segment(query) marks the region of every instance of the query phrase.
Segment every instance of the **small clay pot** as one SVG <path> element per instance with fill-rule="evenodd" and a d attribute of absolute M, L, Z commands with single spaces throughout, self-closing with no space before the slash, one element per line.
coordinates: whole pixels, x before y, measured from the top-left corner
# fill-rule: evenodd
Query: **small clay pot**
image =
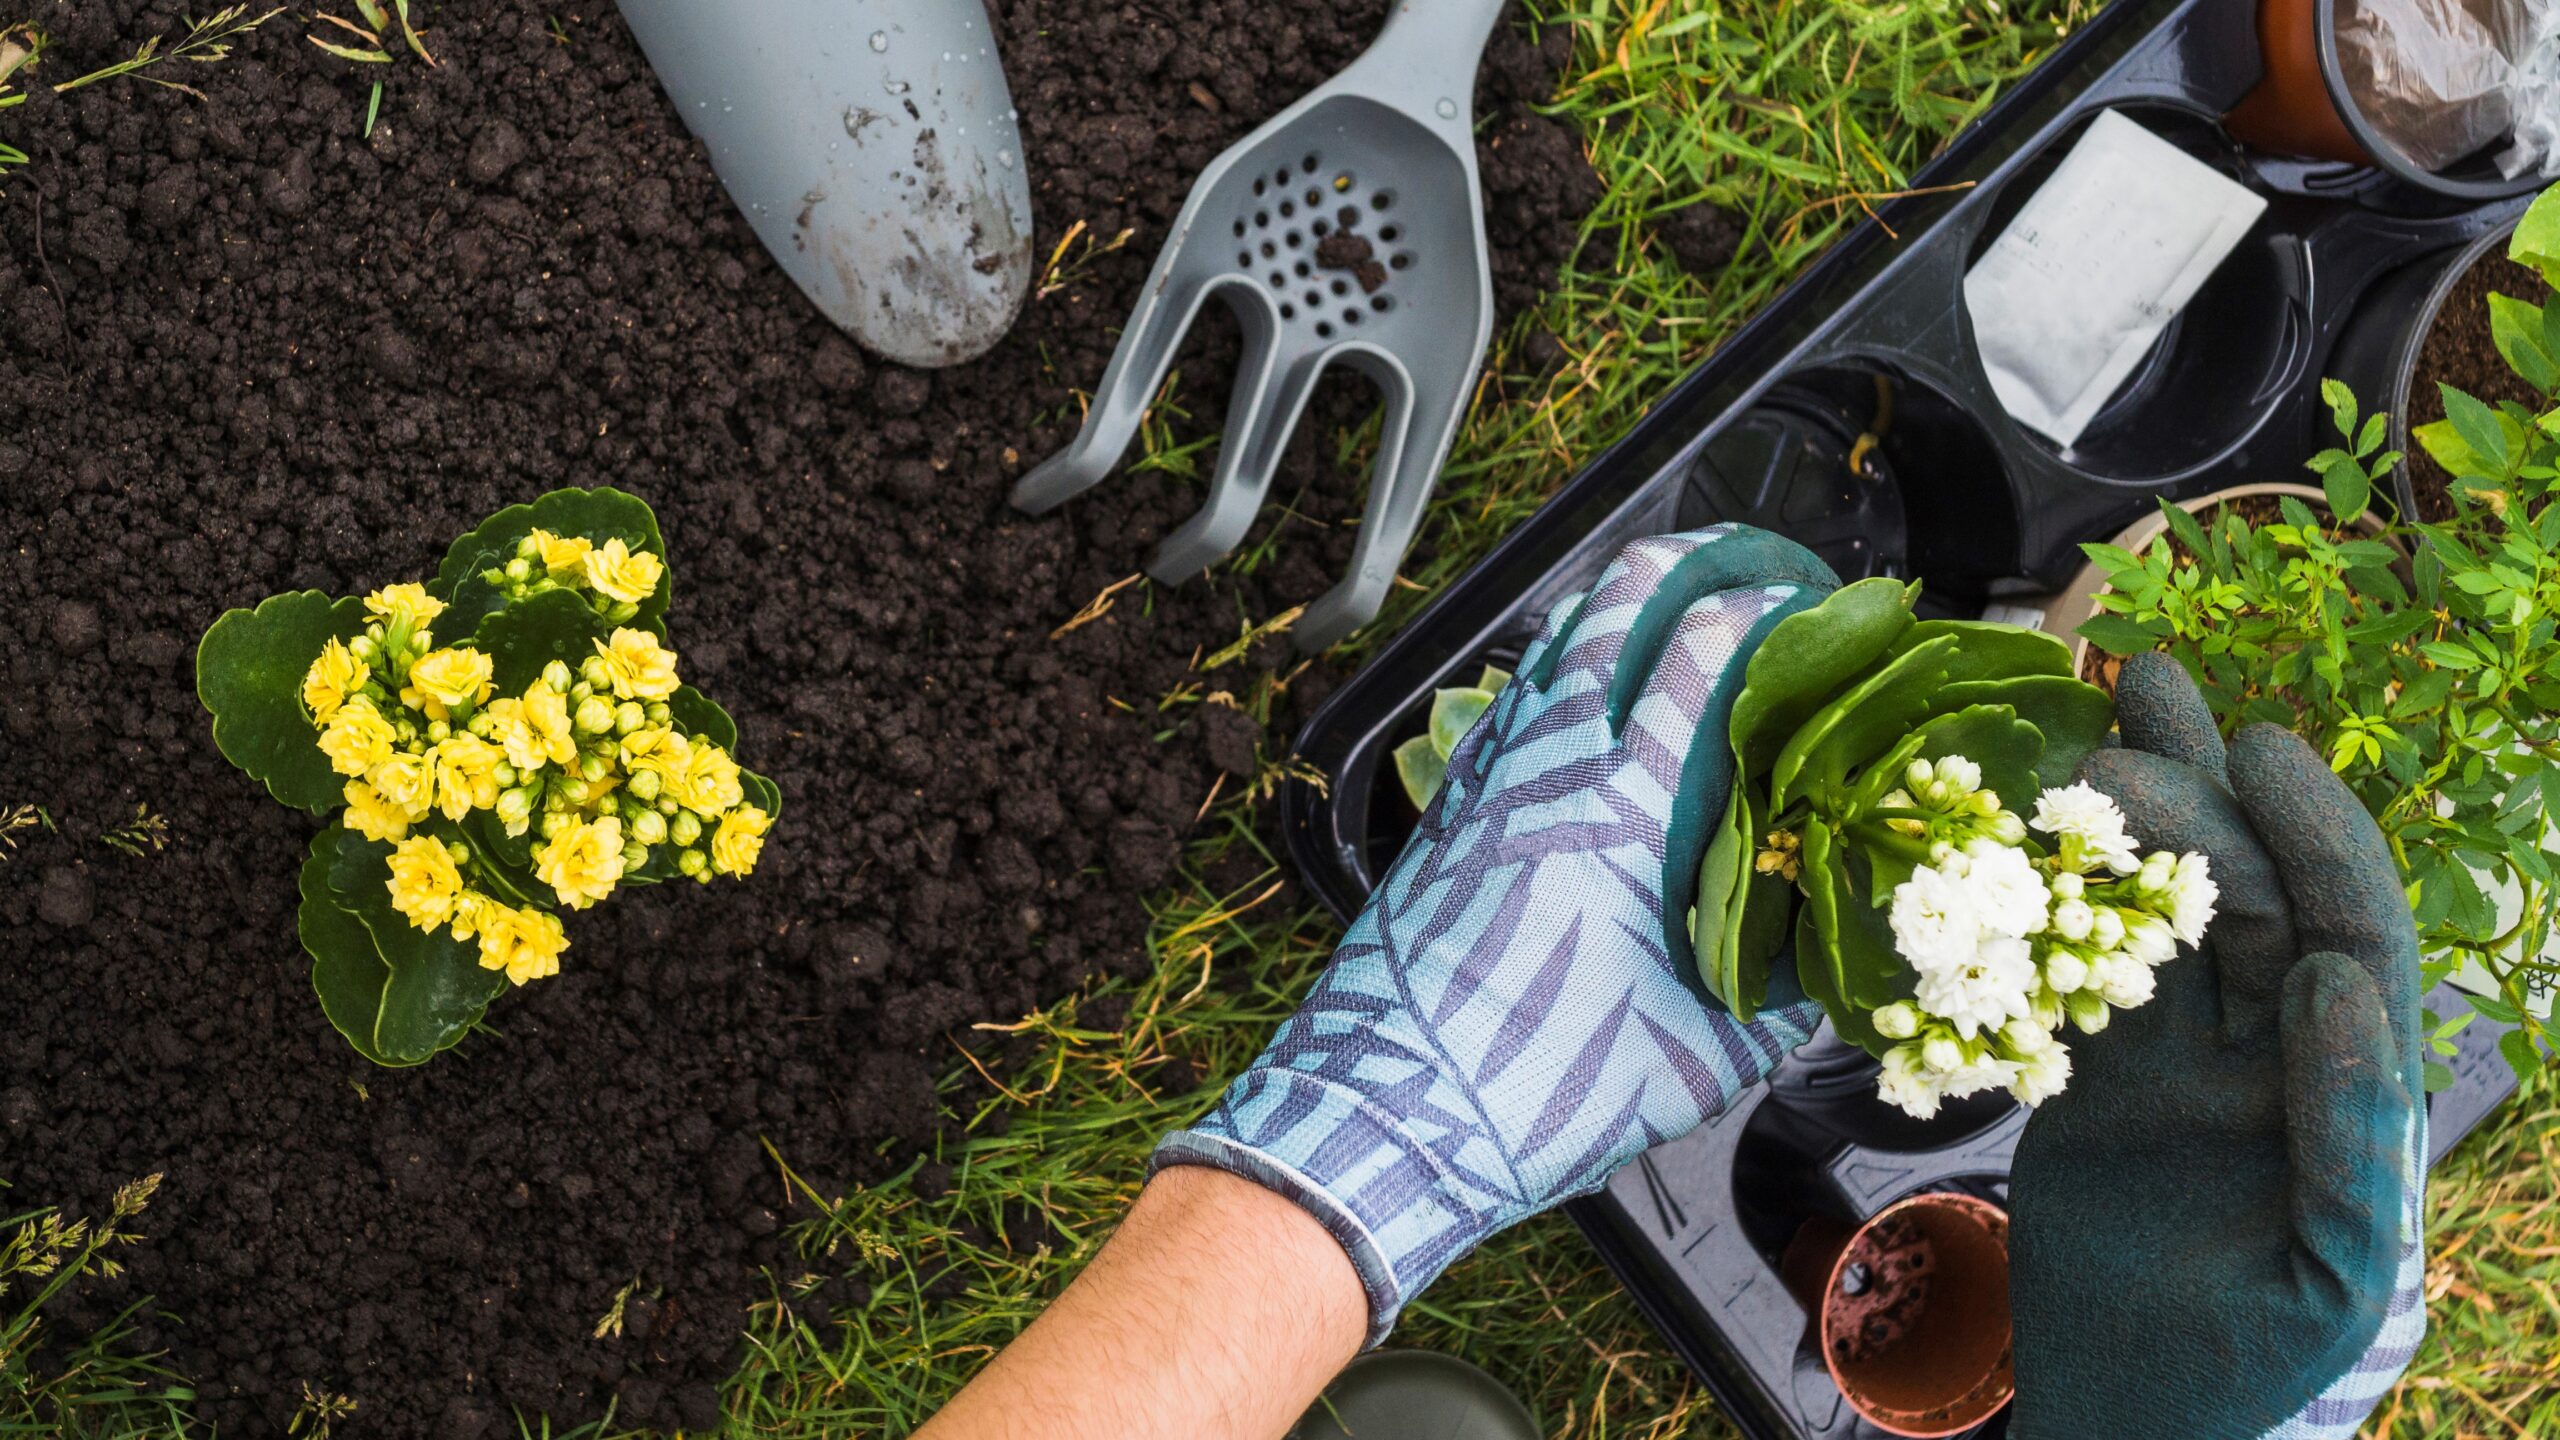
<path fill-rule="evenodd" d="M 2261 150 L 2365 166 L 2375 165 L 2375 156 L 2350 130 L 2331 94 L 2322 64 L 2318 29 L 2326 19 L 2317 0 L 2261 0 L 2256 21 L 2264 69 L 2262 79 L 2224 119 L 2232 136 Z"/>
<path fill-rule="evenodd" d="M 1855 1229 L 1820 1219 L 1801 1228 L 1781 1259 L 1781 1274 L 1808 1311 L 1829 1375 L 1851 1406 L 1870 1423 L 1898 1437 L 1943 1437 L 1961 1434 L 1997 1414 L 2014 1393 L 2006 1213 L 1997 1206 L 1969 1195 L 1928 1192 L 1891 1205 Z"/>

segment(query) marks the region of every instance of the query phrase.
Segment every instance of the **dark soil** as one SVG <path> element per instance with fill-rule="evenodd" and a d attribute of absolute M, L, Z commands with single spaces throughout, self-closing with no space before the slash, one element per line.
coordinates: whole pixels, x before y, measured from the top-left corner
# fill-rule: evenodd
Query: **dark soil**
<path fill-rule="evenodd" d="M 2407 422 L 2410 429 L 2444 419 L 2439 381 L 2493 405 L 2508 399 L 2538 411 L 2546 398 L 2510 369 L 2495 347 L 2487 299 L 2493 292 L 2536 301 L 2549 291 L 2539 274 L 2506 258 L 2502 248 L 2489 251 L 2455 284 L 2419 352 L 2409 396 Z M 2452 519 L 2451 476 L 2413 442 L 2406 463 L 2420 518 L 2432 523 Z"/>
<path fill-rule="evenodd" d="M 792 1207 L 760 1137 L 825 1191 L 893 1177 L 930 1144 L 954 1027 L 1013 1018 L 1097 974 L 1144 965 L 1142 895 L 1166 883 L 1216 772 L 1253 766 L 1255 734 L 1154 705 L 1239 626 L 1320 594 L 1343 564 L 1362 485 L 1321 457 L 1374 403 L 1354 381 L 1327 388 L 1301 426 L 1275 494 L 1301 514 L 1258 572 L 1142 595 L 1054 642 L 1049 633 L 1140 560 L 1197 496 L 1164 475 L 1120 477 L 1039 522 L 1004 508 L 1009 482 L 1066 439 L 1193 173 L 1226 144 L 1350 59 L 1380 25 L 1388 0 L 1141 8 L 998 0 L 1045 256 L 1070 224 L 1136 233 L 969 367 L 926 374 L 871 361 L 827 328 L 753 242 L 611 11 L 446 2 L 426 11 L 441 69 L 390 68 L 379 128 L 360 139 L 369 73 L 319 52 L 287 14 L 187 80 L 207 98 L 118 81 L 0 111 L 0 137 L 33 153 L 0 206 L 0 804 L 39 804 L 62 828 L 23 832 L 0 886 L 0 1169 L 12 1203 L 92 1208 L 134 1175 L 168 1173 L 115 1302 L 148 1291 L 178 1321 L 148 1327 L 230 1434 L 280 1434 L 305 1383 L 355 1396 L 366 1437 L 512 1435 L 514 1408 L 581 1422 L 618 1391 L 624 1421 L 704 1426 Z M 627 486 L 658 506 L 679 584 L 670 632 L 692 678 L 740 717 L 743 760 L 781 782 L 787 815 L 750 883 L 640 890 L 576 918 L 565 972 L 503 1001 L 489 1034 L 413 1072 L 371 1070 L 327 1026 L 293 935 L 294 873 L 314 822 L 278 806 L 218 757 L 191 687 L 193 641 L 220 611 L 292 587 L 347 593 L 430 572 L 446 540 L 491 510 L 562 484 Z M 1515 310 L 1554 275 L 1596 190 L 1574 135 L 1534 113 L 1561 54 L 1498 34 L 1478 101 L 1498 303 Z M 55 34 L 42 78 L 67 79 L 176 24 L 174 10 L 122 0 L 51 0 L 30 16 Z M 1211 424 L 1232 373 L 1233 325 L 1217 316 L 1180 360 L 1191 405 Z M 128 857 L 99 839 L 141 803 L 168 820 L 167 849 Z M 613 1341 L 590 1332 L 632 1279 L 658 1293 Z M 1284 712 L 1303 712 L 1329 681 L 1321 666 L 1297 678 Z"/>

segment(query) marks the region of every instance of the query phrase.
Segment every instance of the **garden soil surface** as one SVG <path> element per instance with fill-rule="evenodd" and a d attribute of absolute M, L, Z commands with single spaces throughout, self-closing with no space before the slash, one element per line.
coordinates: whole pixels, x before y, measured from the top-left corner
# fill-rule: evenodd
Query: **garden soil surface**
<path fill-rule="evenodd" d="M 0 871 L 0 1172 L 10 1204 L 95 1209 L 124 1180 L 166 1172 L 125 1281 L 61 1322 L 71 1331 L 146 1293 L 165 1316 L 145 1326 L 230 1435 L 281 1434 L 307 1385 L 360 1403 L 344 1433 L 388 1437 L 513 1435 L 517 1414 L 707 1426 L 767 1263 L 782 1271 L 793 1206 L 763 1140 L 825 1192 L 896 1176 L 934 1140 L 934 1083 L 975 1021 L 1009 1021 L 1100 973 L 1143 965 L 1144 897 L 1167 883 L 1212 786 L 1238 787 L 1270 745 L 1253 720 L 1211 704 L 1157 709 L 1202 654 L 1329 586 L 1343 565 L 1362 486 L 1329 457 L 1374 401 L 1356 382 L 1323 393 L 1273 492 L 1298 512 L 1253 573 L 1123 592 L 1102 619 L 1052 635 L 1191 510 L 1196 485 L 1160 474 L 1121 476 L 1041 521 L 1005 508 L 1008 483 L 1066 439 L 1192 175 L 1231 140 L 1351 59 L 1381 24 L 1387 0 L 1151 5 L 998 0 L 1044 256 L 1073 222 L 1129 242 L 1027 307 L 1012 336 L 979 362 L 932 374 L 872 361 L 828 328 L 758 248 L 609 8 L 440 3 L 424 11 L 439 66 L 359 67 L 323 54 L 282 14 L 220 64 L 172 66 L 202 97 L 122 79 L 0 111 L 0 138 L 32 153 L 0 203 L 0 803 L 43 807 Z M 194 640 L 222 610 L 304 586 L 345 594 L 430 574 L 447 540 L 495 509 L 562 485 L 626 486 L 658 507 L 678 584 L 669 633 L 691 678 L 739 717 L 742 760 L 779 780 L 786 814 L 752 880 L 632 891 L 575 918 L 563 975 L 504 997 L 484 1033 L 420 1069 L 370 1069 L 326 1023 L 294 937 L 295 873 L 315 820 L 277 805 L 217 754 L 191 684 Z M 1481 80 L 1482 158 L 1500 304 L 1515 313 L 1564 261 L 1598 189 L 1572 132 L 1533 113 L 1565 52 L 1505 30 Z M 121 0 L 51 0 L 31 15 L 55 41 L 32 80 L 67 80 L 180 23 L 176 9 Z M 1232 371 L 1233 325 L 1216 316 L 1180 361 L 1185 403 L 1212 426 Z M 1269 642 L 1201 688 L 1244 694 L 1292 658 Z M 140 806 L 166 821 L 166 848 L 128 855 L 107 840 Z M 1322 665 L 1298 674 L 1275 725 L 1292 724 L 1328 683 Z M 599 1319 L 638 1280 L 621 1335 L 596 1339 Z M 362 137 L 372 79 L 385 84 L 379 125 Z"/>

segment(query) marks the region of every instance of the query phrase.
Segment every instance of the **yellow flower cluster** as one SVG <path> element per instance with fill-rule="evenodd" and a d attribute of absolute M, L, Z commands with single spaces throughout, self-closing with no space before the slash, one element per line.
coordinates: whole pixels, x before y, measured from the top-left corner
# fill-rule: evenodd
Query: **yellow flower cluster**
<path fill-rule="evenodd" d="M 592 592 L 598 612 L 616 624 L 634 617 L 640 604 L 656 593 L 664 573 L 663 561 L 647 550 L 633 551 L 621 538 L 609 538 L 599 545 L 586 537 L 558 535 L 536 527 L 519 542 L 513 556 L 503 565 L 483 572 L 483 578 L 515 598 L 554 589 Z"/>
<path fill-rule="evenodd" d="M 400 584 L 367 596 L 368 627 L 352 641 L 330 639 L 310 665 L 301 690 L 323 754 L 347 781 L 345 822 L 369 840 L 393 844 L 388 885 L 394 907 L 413 927 L 479 941 L 480 963 L 518 983 L 555 974 L 567 941 L 559 919 L 544 909 L 505 905 L 471 880 L 483 860 L 463 839 L 411 833 L 436 814 L 457 825 L 476 811 L 489 810 L 510 838 L 536 831 L 532 875 L 564 907 L 577 911 L 608 897 L 623 879 L 650 866 L 657 847 L 674 845 L 673 871 L 706 883 L 715 875 L 745 876 L 759 860 L 770 816 L 747 802 L 741 771 L 724 747 L 682 728 L 668 703 L 680 688 L 676 655 L 647 630 L 617 627 L 575 671 L 558 659 L 519 694 L 496 695 L 492 658 L 468 646 L 438 647 L 429 627 L 445 607 L 420 586 Z M 621 606 L 655 592 L 661 564 L 653 554 L 535 531 L 523 556 L 549 577 L 569 576 Z"/>

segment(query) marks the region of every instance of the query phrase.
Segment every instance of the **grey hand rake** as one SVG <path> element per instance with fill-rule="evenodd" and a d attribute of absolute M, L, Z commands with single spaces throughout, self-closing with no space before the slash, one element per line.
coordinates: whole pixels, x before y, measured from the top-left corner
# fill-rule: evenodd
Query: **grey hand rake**
<path fill-rule="evenodd" d="M 1199 177 L 1156 262 L 1073 441 L 1018 482 L 1012 503 L 1039 514 L 1094 485 L 1118 463 L 1199 307 L 1215 294 L 1237 314 L 1245 347 L 1229 403 L 1218 464 L 1201 510 L 1160 545 L 1146 567 L 1159 580 L 1173 582 L 1203 570 L 1234 548 L 1260 508 L 1287 440 L 1321 372 L 1338 363 L 1367 375 L 1383 393 L 1385 417 L 1349 575 L 1308 607 L 1291 631 L 1301 650 L 1321 650 L 1377 615 L 1465 411 L 1492 322 L 1490 282 L 1471 123 L 1474 70 L 1505 0 L 1404 0 L 1369 49 L 1343 71 L 1221 154 Z"/>

